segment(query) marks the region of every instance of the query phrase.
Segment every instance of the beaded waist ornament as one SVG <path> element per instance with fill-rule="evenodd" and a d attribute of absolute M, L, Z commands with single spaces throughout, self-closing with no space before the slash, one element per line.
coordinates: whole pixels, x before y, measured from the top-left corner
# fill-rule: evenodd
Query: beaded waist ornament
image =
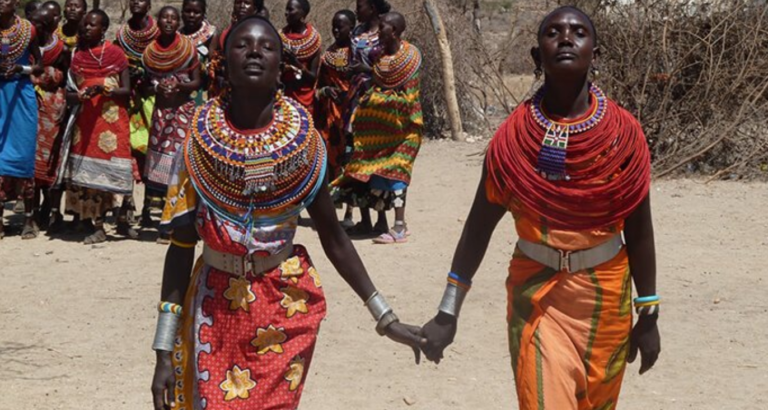
<path fill-rule="evenodd" d="M 326 164 L 326 155 L 323 141 L 315 129 L 311 117 L 306 109 L 297 102 L 289 98 L 279 97 L 275 103 L 272 123 L 263 130 L 241 131 L 230 125 L 226 118 L 227 106 L 219 97 L 207 103 L 196 112 L 190 137 L 184 151 L 185 160 L 196 192 L 215 214 L 233 223 L 260 226 L 268 226 L 278 224 L 298 215 L 302 209 L 309 205 L 322 185 Z"/>
<path fill-rule="evenodd" d="M 538 90 L 530 105 L 533 117 L 537 124 L 545 130 L 545 134 L 542 143 L 541 149 L 538 156 L 537 170 L 542 177 L 552 181 L 571 180 L 566 170 L 566 155 L 570 137 L 585 132 L 597 126 L 604 117 L 607 109 L 606 97 L 600 88 L 591 83 L 590 88 L 591 107 L 584 117 L 569 122 L 557 121 L 550 118 L 545 111 L 542 105 L 545 91 L 544 87 Z"/>
<path fill-rule="evenodd" d="M 419 69 L 422 63 L 422 56 L 418 48 L 403 40 L 400 49 L 393 55 L 384 55 L 376 62 L 373 68 L 376 81 L 382 86 L 390 89 L 397 88 L 405 84 Z"/>

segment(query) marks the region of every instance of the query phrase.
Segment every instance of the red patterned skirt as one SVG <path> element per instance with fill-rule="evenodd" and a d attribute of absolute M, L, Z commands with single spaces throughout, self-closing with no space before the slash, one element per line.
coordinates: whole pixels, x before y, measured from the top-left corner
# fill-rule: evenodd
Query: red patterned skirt
<path fill-rule="evenodd" d="M 293 256 L 271 271 L 261 274 L 238 277 L 213 269 L 199 259 L 187 294 L 182 321 L 173 356 L 176 378 L 175 394 L 178 407 L 193 410 L 209 409 L 216 410 L 284 410 L 297 408 L 311 361 L 320 324 L 326 313 L 326 304 L 319 277 L 304 247 L 295 245 Z"/>

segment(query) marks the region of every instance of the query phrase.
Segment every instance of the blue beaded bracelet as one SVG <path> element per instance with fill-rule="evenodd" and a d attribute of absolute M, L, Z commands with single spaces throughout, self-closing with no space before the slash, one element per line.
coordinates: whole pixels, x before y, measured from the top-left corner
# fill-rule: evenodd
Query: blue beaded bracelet
<path fill-rule="evenodd" d="M 660 297 L 657 295 L 653 295 L 651 296 L 647 296 L 635 298 L 634 301 L 635 304 L 646 303 L 659 301 Z"/>
<path fill-rule="evenodd" d="M 461 283 L 467 286 L 471 287 L 472 285 L 472 281 L 464 278 L 453 272 L 450 272 L 448 275 L 449 278 Z"/>

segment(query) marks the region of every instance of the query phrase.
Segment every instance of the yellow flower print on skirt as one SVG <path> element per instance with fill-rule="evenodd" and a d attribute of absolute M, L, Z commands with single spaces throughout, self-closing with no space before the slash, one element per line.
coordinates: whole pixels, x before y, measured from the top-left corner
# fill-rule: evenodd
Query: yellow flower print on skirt
<path fill-rule="evenodd" d="M 318 331 L 326 312 L 326 304 L 322 289 L 317 287 L 313 278 L 302 273 L 314 271 L 305 249 L 296 245 L 293 250 L 293 257 L 280 267 L 259 275 L 249 274 L 240 279 L 208 267 L 201 259 L 193 275 L 185 303 L 178 347 L 173 356 L 177 369 L 175 395 L 180 406 L 188 410 L 201 408 L 204 400 L 208 409 L 295 409 L 299 406 L 304 384 L 312 359 Z M 208 236 L 209 228 L 198 229 L 206 245 L 224 249 L 221 244 Z"/>

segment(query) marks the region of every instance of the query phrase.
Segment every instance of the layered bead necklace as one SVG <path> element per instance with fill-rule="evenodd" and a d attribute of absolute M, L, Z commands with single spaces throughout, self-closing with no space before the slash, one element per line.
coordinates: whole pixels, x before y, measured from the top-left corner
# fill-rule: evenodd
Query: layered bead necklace
<path fill-rule="evenodd" d="M 241 131 L 232 126 L 226 118 L 227 106 L 220 98 L 210 101 L 195 113 L 191 135 L 185 148 L 184 156 L 195 189 L 205 203 L 219 216 L 233 223 L 264 226 L 273 225 L 294 217 L 312 200 L 322 184 L 322 180 L 325 169 L 325 153 L 322 138 L 318 135 L 308 111 L 297 102 L 288 98 L 278 97 L 274 104 L 273 119 L 269 126 L 256 131 Z"/>
<path fill-rule="evenodd" d="M 125 52 L 127 57 L 134 62 L 140 61 L 145 50 L 155 39 L 159 34 L 159 29 L 152 16 L 147 16 L 148 24 L 145 29 L 136 31 L 132 29 L 129 24 L 124 24 L 117 33 L 117 38 L 118 42 Z"/>
<path fill-rule="evenodd" d="M 338 47 L 340 48 L 330 49 L 325 52 L 322 60 L 323 64 L 337 71 L 344 72 L 348 70 L 350 66 L 351 54 L 351 47 Z"/>
<path fill-rule="evenodd" d="M 191 34 L 182 34 L 189 39 L 196 48 L 204 47 L 216 33 L 216 27 L 212 25 L 206 20 L 204 20 L 200 28 L 195 32 Z"/>
<path fill-rule="evenodd" d="M 394 55 L 384 55 L 375 64 L 373 68 L 376 80 L 381 86 L 391 89 L 399 87 L 405 84 L 420 68 L 422 61 L 422 56 L 420 52 L 416 47 L 403 40 L 399 49 Z"/>
<path fill-rule="evenodd" d="M 600 88 L 593 84 L 590 87 L 590 107 L 585 115 L 572 121 L 554 120 L 547 114 L 543 106 L 545 90 L 543 86 L 533 97 L 530 105 L 531 115 L 536 122 L 545 132 L 538 158 L 537 171 L 545 178 L 552 180 L 571 180 L 566 171 L 566 154 L 569 142 L 570 136 L 586 132 L 599 124 L 606 114 L 607 108 L 606 96 Z"/>
<path fill-rule="evenodd" d="M 142 57 L 142 62 L 148 73 L 158 77 L 162 77 L 174 74 L 179 71 L 192 68 L 190 65 L 196 56 L 196 50 L 192 42 L 188 37 L 176 33 L 175 38 L 167 48 L 163 48 L 158 40 L 153 41 L 146 49 Z"/>
<path fill-rule="evenodd" d="M 286 27 L 279 33 L 285 49 L 290 51 L 301 61 L 306 61 L 311 59 L 320 51 L 322 44 L 322 40 L 319 32 L 310 24 L 306 24 L 306 30 L 300 36 L 284 33 L 287 29 Z"/>
<path fill-rule="evenodd" d="M 21 19 L 19 16 L 15 16 L 15 20 L 12 26 L 8 29 L 0 30 L 0 55 L 3 63 L 15 63 L 24 55 L 30 44 L 32 37 L 32 24 L 26 20 Z"/>
<path fill-rule="evenodd" d="M 76 47 L 78 41 L 78 37 L 77 33 L 72 36 L 67 36 L 63 31 L 63 24 L 57 28 L 55 33 L 57 37 L 63 41 L 65 46 L 70 50 Z"/>

